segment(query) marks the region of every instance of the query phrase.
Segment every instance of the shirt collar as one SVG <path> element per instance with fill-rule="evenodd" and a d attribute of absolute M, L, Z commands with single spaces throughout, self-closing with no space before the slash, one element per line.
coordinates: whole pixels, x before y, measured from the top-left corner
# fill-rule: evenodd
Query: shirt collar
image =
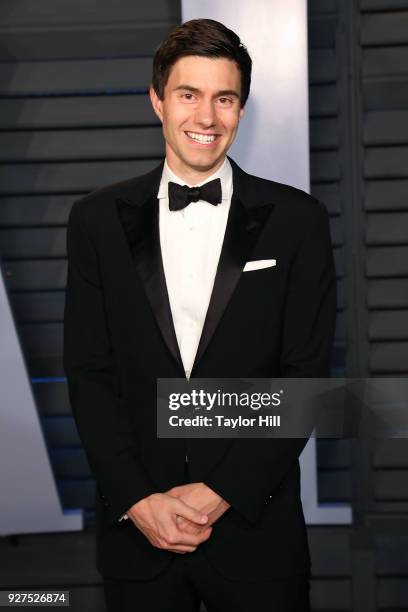
<path fill-rule="evenodd" d="M 225 157 L 224 161 L 218 170 L 201 182 L 194 186 L 200 186 L 214 179 L 220 178 L 222 190 L 222 200 L 231 199 L 233 187 L 232 167 L 227 157 Z M 191 188 L 193 186 L 180 179 L 170 168 L 165 158 L 161 180 L 157 197 L 160 199 L 168 198 L 168 182 L 171 181 L 181 185 L 187 185 Z"/>

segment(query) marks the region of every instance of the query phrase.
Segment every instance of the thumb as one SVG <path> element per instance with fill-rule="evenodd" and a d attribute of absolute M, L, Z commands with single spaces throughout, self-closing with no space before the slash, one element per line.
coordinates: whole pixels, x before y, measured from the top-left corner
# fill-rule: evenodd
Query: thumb
<path fill-rule="evenodd" d="M 196 509 L 183 502 L 179 499 L 175 499 L 175 510 L 176 514 L 190 521 L 201 525 L 206 523 L 208 520 L 208 516 L 202 513 Z"/>

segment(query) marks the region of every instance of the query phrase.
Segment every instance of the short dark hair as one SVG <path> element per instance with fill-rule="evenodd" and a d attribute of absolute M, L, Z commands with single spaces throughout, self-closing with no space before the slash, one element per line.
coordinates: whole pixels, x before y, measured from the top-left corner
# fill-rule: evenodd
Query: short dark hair
<path fill-rule="evenodd" d="M 237 34 L 219 22 L 211 19 L 195 19 L 186 22 L 172 29 L 169 34 L 162 42 L 155 52 L 153 63 L 153 70 L 152 85 L 159 99 L 164 100 L 164 90 L 170 74 L 171 69 L 178 59 L 187 56 L 199 56 L 213 58 L 226 58 L 235 62 L 241 74 L 241 93 L 240 104 L 242 108 L 245 104 L 250 90 L 252 61 L 248 52 Z"/>

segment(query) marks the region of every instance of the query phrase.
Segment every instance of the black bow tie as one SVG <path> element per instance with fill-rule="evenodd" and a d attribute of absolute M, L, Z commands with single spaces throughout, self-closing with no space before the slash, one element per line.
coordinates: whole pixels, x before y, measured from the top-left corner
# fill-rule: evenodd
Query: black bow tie
<path fill-rule="evenodd" d="M 172 211 L 180 210 L 188 206 L 191 202 L 195 202 L 199 200 L 203 200 L 215 205 L 220 204 L 222 197 L 221 180 L 218 178 L 198 187 L 189 187 L 186 185 L 180 185 L 173 182 L 169 182 L 168 185 L 169 209 Z"/>

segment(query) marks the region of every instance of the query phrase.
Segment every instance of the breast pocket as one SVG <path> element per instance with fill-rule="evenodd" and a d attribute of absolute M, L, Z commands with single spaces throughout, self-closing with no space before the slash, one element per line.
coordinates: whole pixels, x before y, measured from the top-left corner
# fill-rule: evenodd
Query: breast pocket
<path fill-rule="evenodd" d="M 263 270 L 271 268 L 275 268 L 277 265 L 277 259 L 264 259 L 260 260 L 253 260 L 246 262 L 242 272 L 252 272 L 260 270 Z"/>

